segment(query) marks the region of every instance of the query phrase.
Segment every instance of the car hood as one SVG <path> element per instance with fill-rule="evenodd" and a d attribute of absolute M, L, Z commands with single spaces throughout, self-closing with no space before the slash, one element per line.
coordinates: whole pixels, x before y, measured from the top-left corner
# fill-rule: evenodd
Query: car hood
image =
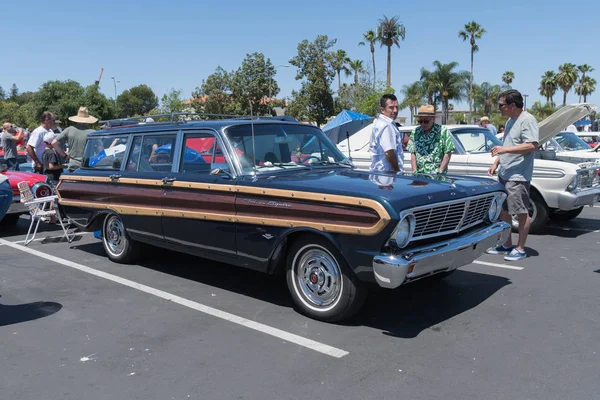
<path fill-rule="evenodd" d="M 329 170 L 325 169 L 317 171 L 304 171 L 292 174 L 284 173 L 259 179 L 251 185 L 279 189 L 297 191 L 306 191 L 355 197 L 361 197 L 379 200 L 390 205 L 396 211 L 416 206 L 459 199 L 486 193 L 496 190 L 501 192 L 504 187 L 492 179 L 454 176 L 439 176 L 405 173 L 394 174 L 372 173 L 362 170 L 350 169 Z"/>
<path fill-rule="evenodd" d="M 577 104 L 570 104 L 562 107 L 545 119 L 539 124 L 539 145 L 543 144 L 570 125 L 580 120 L 588 115 L 596 109 L 596 105 L 588 103 L 579 103 Z"/>
<path fill-rule="evenodd" d="M 8 178 L 12 190 L 14 195 L 19 195 L 19 190 L 17 186 L 19 182 L 23 181 L 27 181 L 30 186 L 38 182 L 46 182 L 46 176 L 39 174 L 27 172 L 23 172 L 7 170 L 1 173 Z"/>

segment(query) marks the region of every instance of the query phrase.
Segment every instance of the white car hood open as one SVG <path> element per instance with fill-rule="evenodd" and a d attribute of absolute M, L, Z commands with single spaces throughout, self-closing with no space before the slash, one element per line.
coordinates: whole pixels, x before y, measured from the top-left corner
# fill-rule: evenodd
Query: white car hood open
<path fill-rule="evenodd" d="M 558 133 L 565 130 L 567 126 L 583 118 L 588 115 L 597 108 L 596 105 L 588 103 L 579 103 L 577 104 L 571 104 L 564 106 L 542 121 L 539 125 L 539 144 L 542 145 Z"/>

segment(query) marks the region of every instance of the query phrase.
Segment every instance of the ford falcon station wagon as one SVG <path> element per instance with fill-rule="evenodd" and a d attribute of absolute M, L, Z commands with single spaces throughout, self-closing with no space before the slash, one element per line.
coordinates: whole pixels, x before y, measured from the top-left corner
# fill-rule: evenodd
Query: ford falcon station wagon
<path fill-rule="evenodd" d="M 490 179 L 398 174 L 374 174 L 356 170 L 319 128 L 285 118 L 233 118 L 221 120 L 189 120 L 195 116 L 174 114 L 169 121 L 109 127 L 88 136 L 82 168 L 62 178 L 57 188 L 61 204 L 71 221 L 84 231 L 100 231 L 103 247 L 111 261 L 132 264 L 140 254 L 140 244 L 150 244 L 272 274 L 286 273 L 288 287 L 297 310 L 313 318 L 326 321 L 339 321 L 359 311 L 371 283 L 392 289 L 422 278 L 441 278 L 476 259 L 488 248 L 504 242 L 510 230 L 509 224 L 497 221 L 505 194 L 502 186 Z"/>

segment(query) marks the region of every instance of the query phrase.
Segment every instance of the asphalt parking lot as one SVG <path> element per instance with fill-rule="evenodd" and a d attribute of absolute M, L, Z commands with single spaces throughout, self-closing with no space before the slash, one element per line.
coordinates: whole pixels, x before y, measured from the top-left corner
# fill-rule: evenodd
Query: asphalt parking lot
<path fill-rule="evenodd" d="M 527 259 L 512 264 L 499 257 L 486 255 L 439 283 L 417 282 L 394 291 L 373 291 L 361 313 L 343 324 L 326 324 L 306 318 L 294 311 L 283 277 L 265 275 L 159 249 L 150 250 L 140 265 L 118 265 L 107 260 L 100 242 L 90 234 L 82 234 L 72 244 L 51 240 L 62 232 L 48 225 L 41 228 L 36 241 L 25 247 L 21 244 L 30 222 L 24 216 L 15 228 L 0 227 L 0 348 L 3 359 L 0 377 L 1 399 L 381 399 L 600 399 L 600 261 L 600 208 L 586 208 L 580 217 L 568 223 L 549 225 L 544 235 L 529 236 Z"/>

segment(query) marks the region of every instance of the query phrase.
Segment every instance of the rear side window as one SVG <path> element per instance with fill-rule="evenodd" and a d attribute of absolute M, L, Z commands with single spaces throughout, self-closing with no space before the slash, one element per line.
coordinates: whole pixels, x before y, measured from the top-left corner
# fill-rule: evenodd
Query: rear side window
<path fill-rule="evenodd" d="M 209 133 L 193 133 L 185 135 L 184 146 L 184 153 L 181 159 L 180 172 L 184 173 L 201 174 L 209 175 L 212 169 L 230 170 L 227 158 L 223 152 L 219 143 L 215 136 Z"/>
<path fill-rule="evenodd" d="M 84 155 L 83 166 L 85 168 L 111 170 L 120 170 L 122 165 L 124 156 L 128 147 L 129 135 L 123 135 L 121 136 L 95 137 L 89 136 L 87 141 Z"/>
<path fill-rule="evenodd" d="M 172 168 L 175 144 L 176 142 L 176 134 L 162 134 L 160 135 L 148 135 L 135 137 L 131 153 L 127 162 L 126 171 L 154 172 L 169 172 Z"/>

